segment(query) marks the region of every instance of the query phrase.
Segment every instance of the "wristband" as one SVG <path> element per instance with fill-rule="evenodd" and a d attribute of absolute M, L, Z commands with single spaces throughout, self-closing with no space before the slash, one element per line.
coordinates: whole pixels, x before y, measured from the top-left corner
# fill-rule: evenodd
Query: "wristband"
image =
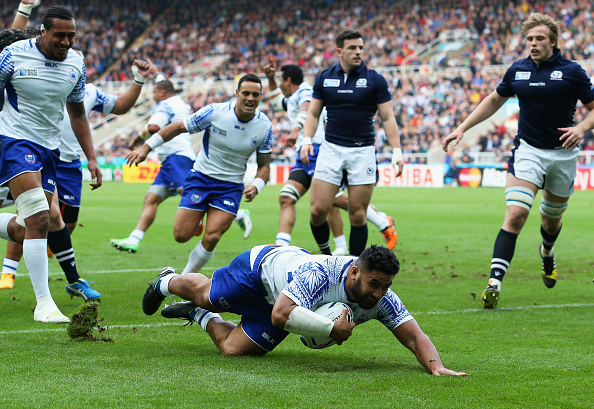
<path fill-rule="evenodd" d="M 150 138 L 145 141 L 146 146 L 147 145 L 153 150 L 157 147 L 162 145 L 164 143 L 164 139 L 163 138 L 160 134 L 156 133 L 155 132 Z"/>
<path fill-rule="evenodd" d="M 252 186 L 256 187 L 258 193 L 265 187 L 266 183 L 263 179 L 259 178 L 255 178 L 252 184 Z"/>
<path fill-rule="evenodd" d="M 40 4 L 41 0 L 37 0 L 32 4 L 26 4 L 20 3 L 20 4 L 17 10 L 17 13 L 27 18 L 28 18 L 33 8 L 34 8 Z"/>
<path fill-rule="evenodd" d="M 391 162 L 393 166 L 397 166 L 397 163 L 401 161 L 403 161 L 403 157 L 401 148 L 393 148 L 392 153 L 392 158 Z"/>
<path fill-rule="evenodd" d="M 159 73 L 154 76 L 153 83 L 156 84 L 165 80 L 166 80 L 166 77 L 161 73 Z"/>
<path fill-rule="evenodd" d="M 287 321 L 283 330 L 301 335 L 315 337 L 329 337 L 334 325 L 333 321 L 301 306 L 296 306 L 290 313 Z"/>
<path fill-rule="evenodd" d="M 150 137 L 150 134 L 148 130 L 147 125 L 144 125 L 140 131 L 139 132 L 139 136 L 144 140 L 145 140 Z"/>
<path fill-rule="evenodd" d="M 307 145 L 312 145 L 312 138 L 307 136 L 304 136 L 302 140 L 302 145 L 309 144 Z"/>
<path fill-rule="evenodd" d="M 139 68 L 135 65 L 133 65 L 131 70 L 134 75 L 134 82 L 142 86 L 146 81 L 146 77 L 139 73 Z"/>

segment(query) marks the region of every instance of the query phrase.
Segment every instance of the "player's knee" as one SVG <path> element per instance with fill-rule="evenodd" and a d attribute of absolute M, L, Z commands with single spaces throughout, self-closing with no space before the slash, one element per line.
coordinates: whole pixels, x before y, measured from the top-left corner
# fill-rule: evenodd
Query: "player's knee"
<path fill-rule="evenodd" d="M 542 199 L 540 206 L 540 212 L 542 216 L 553 219 L 560 219 L 565 211 L 567 210 L 568 205 L 568 201 L 562 203 L 558 202 L 554 202 L 544 199 Z"/>
<path fill-rule="evenodd" d="M 193 236 L 192 234 L 189 234 L 187 230 L 183 229 L 175 229 L 174 227 L 174 240 L 179 243 L 185 243 L 189 241 Z"/>
<path fill-rule="evenodd" d="M 19 214 L 16 220 L 21 226 L 47 232 L 50 223 L 49 206 L 43 188 L 39 187 L 24 192 L 14 201 Z"/>

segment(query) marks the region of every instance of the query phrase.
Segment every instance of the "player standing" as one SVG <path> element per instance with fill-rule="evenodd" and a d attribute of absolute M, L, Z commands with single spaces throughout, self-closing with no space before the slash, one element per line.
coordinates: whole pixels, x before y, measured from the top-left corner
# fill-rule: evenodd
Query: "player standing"
<path fill-rule="evenodd" d="M 501 283 L 514 255 L 516 240 L 526 221 L 538 190 L 542 188 L 542 197 L 540 205 L 542 242 L 539 251 L 542 262 L 542 277 L 546 287 L 551 288 L 557 283 L 557 272 L 553 248 L 561 229 L 561 220 L 571 195 L 576 174 L 578 147 L 585 132 L 594 127 L 594 87 L 583 69 L 576 63 L 562 56 L 558 47 L 559 28 L 552 17 L 534 12 L 521 24 L 530 56 L 514 62 L 507 71 L 498 87 L 449 135 L 443 138 L 442 145 L 445 152 L 452 141 L 458 144 L 467 130 L 490 117 L 512 96 L 518 96 L 520 109 L 518 130 L 509 164 L 505 190 L 506 210 L 503 225 L 498 234 L 495 242 L 488 286 L 481 296 L 484 308 L 491 309 L 497 306 L 501 290 Z M 581 122 L 574 126 L 574 114 L 578 99 L 590 110 L 590 114 Z"/>
<path fill-rule="evenodd" d="M 174 220 L 174 239 L 182 244 L 194 237 L 206 214 L 204 236 L 190 254 L 187 264 L 182 274 L 198 271 L 213 257 L 216 245 L 235 219 L 243 194 L 248 202 L 252 201 L 264 187 L 269 178 L 270 172 L 272 129 L 271 123 L 267 116 L 257 109 L 262 95 L 262 85 L 260 80 L 255 74 L 248 74 L 239 79 L 235 102 L 220 103 L 207 105 L 184 120 L 175 122 L 165 127 L 148 139 L 145 144 L 129 154 L 127 158 L 129 164 L 137 164 L 144 160 L 151 150 L 185 132 L 194 133 L 204 131 L 202 148 L 191 171 L 185 181 L 182 197 Z M 243 185 L 247 161 L 255 150 L 257 155 L 257 171 L 253 184 L 247 186 Z"/>

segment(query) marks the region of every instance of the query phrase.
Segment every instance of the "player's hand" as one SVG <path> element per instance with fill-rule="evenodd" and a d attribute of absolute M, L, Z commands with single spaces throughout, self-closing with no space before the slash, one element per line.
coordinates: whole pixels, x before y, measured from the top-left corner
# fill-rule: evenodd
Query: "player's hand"
<path fill-rule="evenodd" d="M 27 5 L 32 5 L 32 8 L 34 8 L 38 6 L 41 2 L 41 0 L 21 0 L 20 3 Z"/>
<path fill-rule="evenodd" d="M 275 61 L 271 56 L 268 61 L 269 62 L 265 64 L 261 67 L 266 77 L 270 78 L 275 76 L 276 70 L 275 65 Z"/>
<path fill-rule="evenodd" d="M 560 131 L 565 133 L 560 136 L 559 140 L 563 142 L 562 146 L 566 149 L 572 149 L 576 147 L 583 139 L 584 133 L 578 124 L 578 126 L 562 128 L 558 128 L 559 132 Z"/>
<path fill-rule="evenodd" d="M 138 166 L 138 164 L 144 161 L 148 155 L 149 151 L 151 150 L 149 146 L 145 144 L 137 148 L 133 151 L 130 152 L 126 157 L 127 161 L 127 165 L 132 166 L 133 164 L 137 166 Z"/>
<path fill-rule="evenodd" d="M 100 167 L 97 162 L 96 159 L 93 159 L 88 161 L 87 168 L 91 174 L 92 179 L 92 183 L 89 183 L 93 190 L 94 190 L 98 188 L 102 185 L 102 175 Z"/>
<path fill-rule="evenodd" d="M 287 147 L 291 147 L 295 145 L 297 141 L 299 134 L 299 128 L 295 127 L 290 133 L 287 137 L 285 141 L 285 146 Z"/>
<path fill-rule="evenodd" d="M 132 66 L 136 66 L 138 69 L 138 73 L 144 77 L 145 77 L 145 79 L 149 76 L 151 67 L 149 62 L 139 59 L 135 59 L 132 65 Z"/>
<path fill-rule="evenodd" d="M 443 368 L 436 369 L 432 374 L 436 376 L 444 375 L 455 376 L 468 376 L 468 373 L 458 372 L 442 367 Z"/>
<path fill-rule="evenodd" d="M 312 144 L 302 144 L 300 151 L 300 157 L 302 162 L 306 165 L 308 165 L 310 161 L 309 158 L 309 154 L 313 155 L 314 153 L 314 148 Z"/>
<path fill-rule="evenodd" d="M 338 345 L 341 345 L 345 341 L 352 335 L 352 331 L 355 326 L 355 322 L 349 322 L 347 319 L 347 309 L 344 307 L 342 313 L 338 320 L 334 322 L 333 328 L 330 334 L 330 337 L 335 340 Z"/>
<path fill-rule="evenodd" d="M 456 147 L 462 139 L 463 137 L 464 132 L 458 129 L 456 129 L 456 130 L 443 138 L 442 139 L 442 147 L 443 149 L 447 154 L 448 150 L 448 145 L 453 141 L 455 141 L 453 146 Z"/>
<path fill-rule="evenodd" d="M 250 202 L 255 198 L 258 193 L 258 191 L 256 187 L 252 185 L 246 185 L 244 189 L 243 193 L 246 202 Z"/>

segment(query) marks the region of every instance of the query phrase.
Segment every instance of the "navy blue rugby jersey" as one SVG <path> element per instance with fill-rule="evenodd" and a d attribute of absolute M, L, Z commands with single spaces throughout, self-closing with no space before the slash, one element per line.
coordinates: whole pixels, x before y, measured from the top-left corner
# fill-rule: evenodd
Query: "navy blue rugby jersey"
<path fill-rule="evenodd" d="M 504 76 L 502 81 L 496 89 L 497 93 L 503 97 L 511 97 L 517 94 L 520 109 L 517 139 L 523 139 L 532 146 L 543 149 L 562 149 L 562 142 L 558 139 L 563 133 L 556 128 L 575 126 L 574 115 L 578 99 L 584 104 L 594 101 L 594 87 L 582 67 L 576 63 L 562 56 L 559 50 L 554 53 L 552 57 L 537 66 L 530 57 L 514 62 Z"/>
<path fill-rule="evenodd" d="M 322 100 L 327 110 L 326 140 L 337 145 L 353 147 L 374 145 L 375 139 L 374 117 L 377 110 L 377 105 L 391 100 L 391 96 L 386 79 L 374 70 L 369 68 L 362 62 L 360 66 L 352 70 L 348 76 L 339 63 L 330 68 L 325 70 L 317 77 L 314 87 L 313 98 Z"/>

